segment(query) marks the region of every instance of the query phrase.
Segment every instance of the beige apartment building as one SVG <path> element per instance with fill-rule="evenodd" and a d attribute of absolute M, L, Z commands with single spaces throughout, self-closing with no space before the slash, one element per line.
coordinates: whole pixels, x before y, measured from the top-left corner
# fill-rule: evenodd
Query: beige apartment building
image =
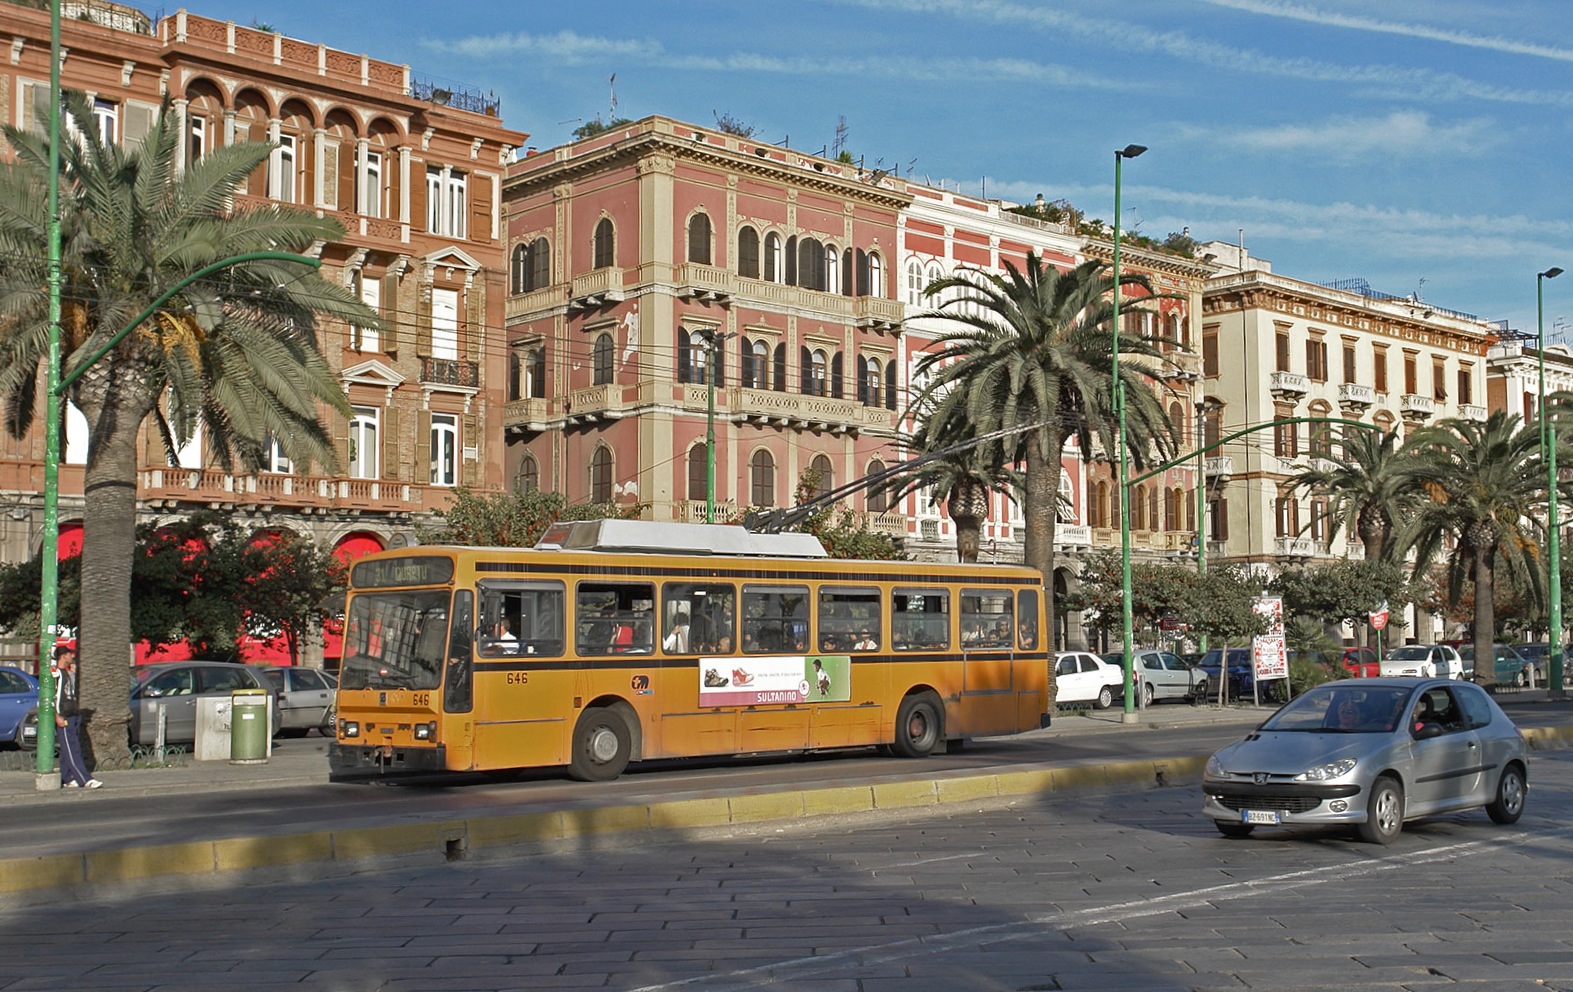
<path fill-rule="evenodd" d="M 328 324 L 321 344 L 354 409 L 353 419 L 329 418 L 340 460 L 337 475 L 301 471 L 278 456 L 259 474 L 225 473 L 213 467 L 200 436 L 188 439 L 173 465 L 155 435 L 147 438 L 137 492 L 144 520 L 157 523 L 199 507 L 220 507 L 261 531 L 290 529 L 354 554 L 405 544 L 460 483 L 487 489 L 502 485 L 503 273 L 501 190 L 505 167 L 526 135 L 503 127 L 495 97 L 435 87 L 401 65 L 182 10 L 155 17 L 132 7 L 91 1 L 65 4 L 62 86 L 87 91 L 103 135 L 127 144 L 142 140 L 165 98 L 187 135 L 178 152 L 183 163 L 234 141 L 269 140 L 279 146 L 235 206 L 291 203 L 337 219 L 347 231 L 343 240 L 318 246 L 323 278 L 340 280 L 385 317 L 383 332 Z M 0 120 L 24 127 L 41 126 L 34 109 L 48 103 L 49 13 L 0 2 L 0 32 L 9 40 L 8 59 L 0 63 Z M 0 553 L 12 561 L 37 553 L 41 537 L 42 429 L 21 440 L 0 439 Z M 68 408 L 60 489 L 63 553 L 73 553 L 87 440 L 85 420 Z"/>
<path fill-rule="evenodd" d="M 1226 243 L 1212 242 L 1200 248 L 1219 269 L 1204 291 L 1202 329 L 1204 428 L 1209 442 L 1254 425 L 1292 418 L 1342 418 L 1401 433 L 1453 416 L 1482 421 L 1487 418 L 1487 355 L 1502 329 L 1496 323 L 1420 300 L 1376 293 L 1358 279 L 1328 287 L 1274 274 L 1269 263 Z M 1325 500 L 1289 489 L 1290 477 L 1337 453 L 1333 434 L 1313 424 L 1284 425 L 1250 434 L 1215 452 L 1206 460 L 1209 500 L 1207 547 L 1209 559 L 1244 564 L 1264 575 L 1278 568 L 1324 559 L 1362 556 L 1365 548 L 1347 530 L 1331 536 Z M 1417 617 L 1409 617 L 1409 631 L 1425 640 L 1436 631 L 1416 629 Z"/>

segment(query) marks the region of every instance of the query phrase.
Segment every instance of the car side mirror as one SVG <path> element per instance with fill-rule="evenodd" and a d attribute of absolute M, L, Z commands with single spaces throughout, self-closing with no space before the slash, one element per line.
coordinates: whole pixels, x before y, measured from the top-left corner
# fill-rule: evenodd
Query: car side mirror
<path fill-rule="evenodd" d="M 1413 732 L 1414 739 L 1419 740 L 1429 739 L 1442 735 L 1444 730 L 1441 724 L 1431 721 L 1425 721 L 1415 725 Z"/>

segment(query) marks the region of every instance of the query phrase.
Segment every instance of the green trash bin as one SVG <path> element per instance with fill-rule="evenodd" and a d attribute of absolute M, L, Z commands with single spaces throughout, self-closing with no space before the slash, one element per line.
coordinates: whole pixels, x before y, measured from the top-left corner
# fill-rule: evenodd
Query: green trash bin
<path fill-rule="evenodd" d="M 271 723 L 268 705 L 272 693 L 263 689 L 238 689 L 233 691 L 231 701 L 231 748 L 230 763 L 237 764 L 267 763 L 269 746 Z"/>

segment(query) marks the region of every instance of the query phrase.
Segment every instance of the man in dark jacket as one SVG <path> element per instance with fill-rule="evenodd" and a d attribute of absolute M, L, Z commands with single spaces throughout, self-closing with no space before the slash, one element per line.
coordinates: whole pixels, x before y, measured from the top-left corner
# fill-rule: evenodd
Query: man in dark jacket
<path fill-rule="evenodd" d="M 76 653 L 73 648 L 63 645 L 55 649 L 55 664 L 58 670 L 55 680 L 55 721 L 58 731 L 62 788 L 79 788 L 98 789 L 103 783 L 90 775 L 82 758 L 80 735 L 81 716 L 78 702 L 79 694 L 77 674 L 75 667 Z"/>

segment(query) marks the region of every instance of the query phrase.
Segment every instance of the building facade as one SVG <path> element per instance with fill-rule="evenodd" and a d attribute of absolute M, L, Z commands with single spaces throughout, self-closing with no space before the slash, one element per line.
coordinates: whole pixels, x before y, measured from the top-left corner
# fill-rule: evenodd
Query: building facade
<path fill-rule="evenodd" d="M 502 485 L 503 291 L 504 252 L 500 206 L 504 167 L 526 135 L 504 128 L 495 99 L 426 85 L 404 66 L 182 11 L 156 19 L 124 5 L 76 3 L 62 25 L 62 86 L 87 92 L 102 134 L 127 145 L 146 136 L 164 100 L 182 128 L 181 164 L 235 141 L 268 140 L 278 146 L 236 202 L 236 209 L 286 202 L 339 220 L 345 238 L 316 248 L 323 278 L 342 281 L 385 318 L 382 332 L 332 323 L 322 326 L 320 343 L 355 411 L 350 421 L 324 411 L 341 461 L 334 475 L 316 466 L 307 475 L 277 455 L 261 473 L 241 474 L 216 470 L 200 436 L 187 438 L 173 464 L 156 434 L 147 436 L 137 492 L 144 521 L 159 523 L 201 506 L 225 509 L 262 531 L 290 529 L 353 554 L 407 543 L 460 484 L 491 490 Z M 8 62 L 0 66 L 0 120 L 26 128 L 42 125 L 49 87 L 49 12 L 2 3 L 0 27 L 11 39 Z M 41 541 L 42 428 L 22 439 L 0 438 L 0 496 L 11 508 L 0 517 L 0 554 L 12 561 L 36 554 Z M 63 547 L 69 553 L 88 441 L 83 417 L 68 408 L 60 482 Z"/>
<path fill-rule="evenodd" d="M 1502 329 L 1497 324 L 1418 300 L 1375 293 L 1361 279 L 1326 287 L 1274 274 L 1269 263 L 1228 244 L 1214 242 L 1201 246 L 1220 268 L 1204 292 L 1202 330 L 1204 432 L 1210 441 L 1252 426 L 1296 418 L 1336 418 L 1356 421 L 1400 435 L 1446 418 L 1487 419 L 1487 355 Z M 1356 536 L 1344 531 L 1332 536 L 1325 499 L 1289 488 L 1292 476 L 1337 455 L 1336 432 L 1314 424 L 1289 424 L 1250 434 L 1212 453 L 1206 463 L 1210 497 L 1207 540 L 1208 558 L 1242 564 L 1265 576 L 1276 569 L 1336 558 L 1361 557 L 1366 552 Z M 1408 630 L 1423 641 L 1439 635 L 1435 618 L 1408 616 Z"/>
<path fill-rule="evenodd" d="M 902 182 L 885 175 L 662 117 L 652 117 L 516 161 L 504 185 L 510 277 L 507 301 L 508 387 L 504 418 L 507 477 L 515 487 L 559 491 L 570 500 L 643 506 L 653 519 L 703 521 L 711 505 L 718 520 L 732 520 L 750 508 L 791 506 L 798 481 L 811 471 L 821 492 L 881 470 L 896 458 L 903 308 L 893 289 L 898 217 L 911 198 Z M 878 497 L 857 491 L 845 502 L 880 530 L 897 535 L 905 526 Z M 706 439 L 712 424 L 716 439 L 713 493 Z"/>

